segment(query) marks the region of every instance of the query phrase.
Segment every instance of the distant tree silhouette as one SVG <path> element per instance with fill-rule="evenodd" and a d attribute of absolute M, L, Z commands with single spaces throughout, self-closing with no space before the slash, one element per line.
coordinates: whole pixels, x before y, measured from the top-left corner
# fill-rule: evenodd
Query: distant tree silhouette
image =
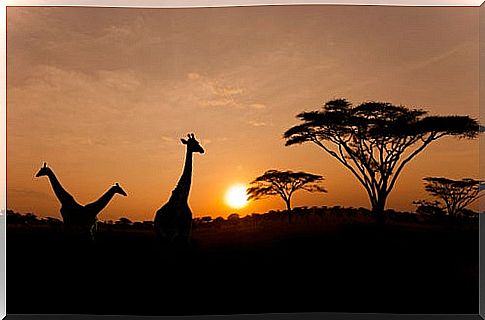
<path fill-rule="evenodd" d="M 153 226 L 153 221 L 149 220 L 145 221 L 143 221 L 143 224 L 146 226 Z"/>
<path fill-rule="evenodd" d="M 6 223 L 9 224 L 20 224 L 24 223 L 23 217 L 18 213 L 13 211 L 14 210 L 7 209 L 6 212 Z"/>
<path fill-rule="evenodd" d="M 212 221 L 212 217 L 210 216 L 204 216 L 200 218 L 200 221 L 204 223 L 208 223 Z"/>
<path fill-rule="evenodd" d="M 453 136 L 461 138 L 476 138 L 479 132 L 479 125 L 477 121 L 467 116 L 428 116 L 426 111 L 419 109 L 412 109 L 402 106 L 398 106 L 385 102 L 367 102 L 354 106 L 345 99 L 337 99 L 326 102 L 322 109 L 315 111 L 301 113 L 296 116 L 303 122 L 291 128 L 285 132 L 286 146 L 308 142 L 314 143 L 330 155 L 335 158 L 351 172 L 363 186 L 369 197 L 373 212 L 378 222 L 385 223 L 385 217 L 384 212 L 387 199 L 405 165 L 426 148 L 430 143 L 444 136 Z"/>
<path fill-rule="evenodd" d="M 227 218 L 227 221 L 234 222 L 236 222 L 240 220 L 240 218 L 239 214 L 235 213 L 230 214 Z"/>
<path fill-rule="evenodd" d="M 118 219 L 115 223 L 119 225 L 123 225 L 125 226 L 133 224 L 131 223 L 133 222 L 129 219 L 125 217 L 122 217 Z"/>
<path fill-rule="evenodd" d="M 36 215 L 32 213 L 21 214 L 13 211 L 14 210 L 7 209 L 6 214 L 6 220 L 7 224 L 35 224 L 39 222 L 39 221 Z"/>
<path fill-rule="evenodd" d="M 417 206 L 416 211 L 416 213 L 421 215 L 428 216 L 433 216 L 435 217 L 444 216 L 445 213 L 443 208 L 441 206 L 441 202 L 437 201 L 417 200 L 419 201 L 413 201 L 413 205 L 414 204 Z"/>
<path fill-rule="evenodd" d="M 320 184 L 324 178 L 322 176 L 304 172 L 300 172 L 272 170 L 268 170 L 263 174 L 250 183 L 250 186 L 247 190 L 248 200 L 256 200 L 264 198 L 268 196 L 280 196 L 284 201 L 286 205 L 288 214 L 288 223 L 291 223 L 291 198 L 294 192 L 300 190 L 304 190 L 310 192 L 327 192 Z"/>
<path fill-rule="evenodd" d="M 226 220 L 222 217 L 216 217 L 212 222 L 216 224 L 219 224 L 224 222 Z"/>
<path fill-rule="evenodd" d="M 461 214 L 464 218 L 471 219 L 478 218 L 479 214 L 479 212 L 471 210 L 472 209 L 465 208 L 463 210 L 462 208 Z"/>
<path fill-rule="evenodd" d="M 35 214 L 31 213 L 26 213 L 23 217 L 24 221 L 28 224 L 36 224 L 40 221 L 39 220 Z"/>
<path fill-rule="evenodd" d="M 427 177 L 423 179 L 425 182 L 425 190 L 440 201 L 446 209 L 448 216 L 452 219 L 456 218 L 456 216 L 462 213 L 465 208 L 479 198 L 481 195 L 480 185 L 481 181 L 469 178 L 467 178 L 460 180 L 456 180 L 440 177 Z"/>
<path fill-rule="evenodd" d="M 62 225 L 62 221 L 56 218 L 52 217 L 46 217 L 45 219 L 49 225 L 54 226 L 60 226 Z"/>

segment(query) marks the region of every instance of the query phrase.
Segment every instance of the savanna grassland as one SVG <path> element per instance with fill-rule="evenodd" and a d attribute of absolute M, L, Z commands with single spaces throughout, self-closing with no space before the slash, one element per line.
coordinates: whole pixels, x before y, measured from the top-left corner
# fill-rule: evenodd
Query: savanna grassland
<path fill-rule="evenodd" d="M 171 260 L 158 245 L 150 223 L 124 221 L 111 224 L 99 223 L 96 241 L 89 246 L 65 238 L 59 223 L 7 223 L 8 313 L 56 313 L 170 315 L 294 312 L 318 312 L 459 313 L 474 313 L 478 312 L 479 236 L 477 219 L 452 223 L 437 221 L 410 213 L 388 212 L 389 218 L 384 226 L 377 225 L 366 209 L 332 208 L 294 209 L 293 223 L 289 226 L 285 213 L 276 211 L 242 218 L 194 220 L 192 250 Z"/>

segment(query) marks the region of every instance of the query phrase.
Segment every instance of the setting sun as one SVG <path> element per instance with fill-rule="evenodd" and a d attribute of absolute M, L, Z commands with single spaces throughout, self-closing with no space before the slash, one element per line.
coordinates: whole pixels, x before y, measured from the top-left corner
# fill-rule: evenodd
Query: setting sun
<path fill-rule="evenodd" d="M 230 187 L 227 191 L 225 197 L 225 201 L 227 205 L 233 208 L 240 208 L 244 207 L 247 203 L 246 187 L 245 186 L 241 184 L 237 184 Z"/>

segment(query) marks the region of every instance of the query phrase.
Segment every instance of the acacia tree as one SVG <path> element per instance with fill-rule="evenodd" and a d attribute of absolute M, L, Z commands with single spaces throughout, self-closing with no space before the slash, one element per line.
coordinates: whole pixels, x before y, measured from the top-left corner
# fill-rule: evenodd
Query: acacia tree
<path fill-rule="evenodd" d="M 478 135 L 479 126 L 477 121 L 467 116 L 428 116 L 426 111 L 419 109 L 412 109 L 402 106 L 398 106 L 385 102 L 367 102 L 354 106 L 345 99 L 337 99 L 326 102 L 321 110 L 300 113 L 296 116 L 303 122 L 291 128 L 285 132 L 286 146 L 308 142 L 312 142 L 336 159 L 352 173 L 364 188 L 369 198 L 373 211 L 378 222 L 384 223 L 385 219 L 384 212 L 386 201 L 404 167 L 433 141 L 445 136 L 452 136 L 471 139 Z"/>
<path fill-rule="evenodd" d="M 433 196 L 439 199 L 443 204 L 449 217 L 453 219 L 465 209 L 469 205 L 481 196 L 480 192 L 482 191 L 481 186 L 481 181 L 469 178 L 467 178 L 460 180 L 456 180 L 440 177 L 427 177 L 423 179 L 425 182 L 425 190 Z"/>
<path fill-rule="evenodd" d="M 288 223 L 291 223 L 291 198 L 294 192 L 300 190 L 304 190 L 310 192 L 327 192 L 321 183 L 324 179 L 322 176 L 304 172 L 282 171 L 272 169 L 267 171 L 250 183 L 250 186 L 247 190 L 248 200 L 256 200 L 264 198 L 268 196 L 280 196 L 286 204 L 288 216 Z"/>

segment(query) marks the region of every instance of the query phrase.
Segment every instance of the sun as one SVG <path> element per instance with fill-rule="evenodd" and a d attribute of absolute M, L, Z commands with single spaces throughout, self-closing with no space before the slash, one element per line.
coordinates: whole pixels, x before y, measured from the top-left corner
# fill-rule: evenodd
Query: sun
<path fill-rule="evenodd" d="M 245 186 L 241 184 L 237 184 L 232 186 L 226 191 L 225 197 L 225 201 L 227 205 L 233 208 L 242 208 L 248 203 L 247 198 L 246 190 L 246 186 Z"/>

